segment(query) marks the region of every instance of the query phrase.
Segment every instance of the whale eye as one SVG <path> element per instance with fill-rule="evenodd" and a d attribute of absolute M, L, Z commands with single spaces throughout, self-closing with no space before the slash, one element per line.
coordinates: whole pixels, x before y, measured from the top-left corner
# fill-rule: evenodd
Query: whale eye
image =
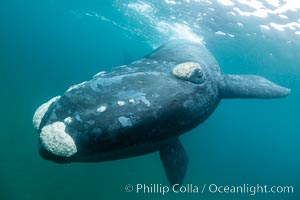
<path fill-rule="evenodd" d="M 198 68 L 194 70 L 189 79 L 189 81 L 190 81 L 197 84 L 202 84 L 205 80 L 204 74 L 201 68 Z"/>
<path fill-rule="evenodd" d="M 191 62 L 184 62 L 186 63 L 177 64 L 173 70 L 173 75 L 178 78 L 181 79 L 197 84 L 201 84 L 206 80 L 205 75 L 202 68 L 199 63 Z"/>
<path fill-rule="evenodd" d="M 197 77 L 202 77 L 203 75 L 203 73 L 201 69 L 196 69 L 195 68 L 194 73 Z"/>

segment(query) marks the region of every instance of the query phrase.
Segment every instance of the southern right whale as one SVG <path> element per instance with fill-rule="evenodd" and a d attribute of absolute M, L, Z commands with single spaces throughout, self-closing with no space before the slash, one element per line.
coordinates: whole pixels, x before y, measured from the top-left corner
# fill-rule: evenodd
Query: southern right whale
<path fill-rule="evenodd" d="M 221 99 L 244 98 L 252 98 L 267 99 L 284 97 L 291 93 L 289 89 L 280 86 L 260 76 L 254 75 L 224 75 L 214 57 L 203 45 L 184 40 L 174 40 L 162 46 L 146 57 L 127 65 L 114 68 L 109 72 L 101 72 L 95 75 L 91 80 L 72 86 L 61 96 L 55 97 L 38 108 L 33 118 L 33 123 L 39 134 L 39 152 L 42 157 L 59 163 L 80 162 L 97 162 L 132 157 L 158 151 L 168 179 L 170 184 L 182 183 L 188 164 L 188 157 L 178 137 L 182 134 L 196 127 L 207 119 L 214 111 Z"/>

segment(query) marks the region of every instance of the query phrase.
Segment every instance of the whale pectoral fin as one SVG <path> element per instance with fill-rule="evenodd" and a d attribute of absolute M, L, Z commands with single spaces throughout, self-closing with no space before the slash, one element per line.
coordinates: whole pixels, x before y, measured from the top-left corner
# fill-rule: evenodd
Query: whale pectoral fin
<path fill-rule="evenodd" d="M 290 89 L 280 86 L 270 81 L 263 77 L 255 75 L 223 75 L 222 79 L 220 86 L 221 97 L 226 99 L 239 98 L 252 98 L 265 99 L 280 98 L 285 97 L 290 94 Z"/>
<path fill-rule="evenodd" d="M 175 184 L 181 184 L 185 175 L 187 169 L 188 163 L 188 157 L 179 139 L 177 137 L 176 139 L 172 139 L 165 144 L 161 150 L 160 148 L 160 156 L 166 175 L 171 186 Z"/>

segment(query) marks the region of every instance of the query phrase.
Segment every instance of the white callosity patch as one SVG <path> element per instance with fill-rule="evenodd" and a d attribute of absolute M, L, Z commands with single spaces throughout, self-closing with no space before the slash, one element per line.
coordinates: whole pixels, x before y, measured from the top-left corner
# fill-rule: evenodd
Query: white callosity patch
<path fill-rule="evenodd" d="M 73 155 L 77 152 L 77 148 L 75 143 L 71 136 L 66 133 L 65 131 L 66 125 L 62 122 L 55 122 L 53 123 L 48 125 L 42 128 L 42 130 L 40 134 L 40 140 L 43 147 L 48 151 L 58 156 L 60 156 L 69 157 Z"/>
<path fill-rule="evenodd" d="M 192 75 L 195 69 L 199 69 L 200 67 L 201 66 L 197 63 L 193 62 L 187 62 L 179 64 L 173 69 L 173 73 L 176 77 L 181 78 L 186 80 L 187 79 L 191 78 Z"/>
<path fill-rule="evenodd" d="M 104 76 L 106 72 L 105 71 L 101 71 L 99 72 L 92 77 L 95 78 L 96 78 Z"/>
<path fill-rule="evenodd" d="M 33 117 L 33 124 L 35 129 L 38 130 L 42 119 L 47 111 L 49 107 L 53 102 L 57 101 L 60 97 L 61 96 L 58 96 L 54 97 L 47 102 L 41 105 L 36 111 Z"/>
<path fill-rule="evenodd" d="M 150 106 L 151 104 L 151 102 L 146 98 L 146 94 L 145 93 L 137 92 L 133 90 L 128 90 L 130 91 L 122 91 L 118 92 L 115 96 L 120 99 L 127 99 L 126 102 L 127 102 L 132 105 L 134 105 L 138 104 L 142 102 L 143 103 L 147 106 Z M 119 101 L 118 100 L 118 105 L 121 106 L 125 105 L 125 101 Z"/>
<path fill-rule="evenodd" d="M 135 100 L 134 99 L 130 99 L 127 101 L 131 104 L 135 103 Z"/>
<path fill-rule="evenodd" d="M 99 106 L 101 107 L 97 108 L 97 112 L 104 112 L 106 110 L 106 106 Z"/>
<path fill-rule="evenodd" d="M 131 119 L 123 116 L 122 116 L 118 118 L 119 122 L 120 122 L 122 127 L 131 127 L 132 125 L 132 123 Z"/>
<path fill-rule="evenodd" d="M 123 101 L 119 101 L 116 103 L 120 106 L 124 106 L 125 104 L 125 102 Z"/>
<path fill-rule="evenodd" d="M 195 84 L 203 84 L 206 79 L 206 77 L 202 67 L 201 67 L 199 63 L 191 62 L 187 62 L 179 64 L 173 69 L 173 72 L 174 76 L 180 79 L 185 80 L 191 82 Z"/>
<path fill-rule="evenodd" d="M 72 90 L 76 89 L 82 86 L 86 83 L 88 82 L 86 81 L 83 82 L 69 87 L 67 91 L 68 92 Z"/>
<path fill-rule="evenodd" d="M 70 124 L 72 122 L 72 118 L 70 117 L 68 117 L 64 119 L 64 121 L 66 124 Z"/>

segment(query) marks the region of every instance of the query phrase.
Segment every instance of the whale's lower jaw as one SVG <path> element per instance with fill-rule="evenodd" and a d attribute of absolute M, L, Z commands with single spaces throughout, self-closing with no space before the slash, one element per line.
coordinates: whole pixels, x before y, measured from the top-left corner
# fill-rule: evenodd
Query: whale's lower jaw
<path fill-rule="evenodd" d="M 117 160 L 130 158 L 149 154 L 160 150 L 163 145 L 167 142 L 165 141 L 161 141 L 157 142 L 140 144 L 139 144 L 131 146 L 121 149 L 117 149 L 117 150 L 94 154 L 89 155 L 80 157 L 81 156 L 68 158 L 72 161 L 70 162 L 84 162 L 88 163 L 97 162 L 103 162 Z"/>

